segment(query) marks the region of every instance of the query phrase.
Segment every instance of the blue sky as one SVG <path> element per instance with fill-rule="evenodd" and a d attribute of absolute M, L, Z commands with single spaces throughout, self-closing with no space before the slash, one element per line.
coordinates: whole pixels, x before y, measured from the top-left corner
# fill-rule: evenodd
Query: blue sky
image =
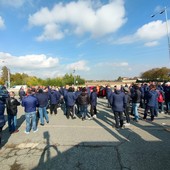
<path fill-rule="evenodd" d="M 168 50 L 167 32 L 165 14 L 158 14 L 166 5 L 167 9 L 168 19 L 170 19 L 170 0 L 78 0 L 0 0 L 0 67 L 6 65 L 13 74 L 17 72 L 24 73 L 42 78 L 63 76 L 67 73 L 73 73 L 74 69 L 76 74 L 84 78 L 90 80 L 113 80 L 119 77 L 129 77 L 140 76 L 141 73 L 149 69 L 159 67 L 170 67 L 170 60 Z M 170 32 L 170 20 L 168 20 L 168 28 Z M 157 14 L 152 18 L 150 15 Z"/>

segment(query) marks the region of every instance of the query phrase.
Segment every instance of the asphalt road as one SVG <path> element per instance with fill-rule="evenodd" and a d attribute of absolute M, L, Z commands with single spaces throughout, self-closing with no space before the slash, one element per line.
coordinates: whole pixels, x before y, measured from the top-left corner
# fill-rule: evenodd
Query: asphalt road
<path fill-rule="evenodd" d="M 62 110 L 58 110 L 58 115 L 49 115 L 50 122 L 44 126 L 40 126 L 38 122 L 38 127 L 39 131 L 35 133 L 32 132 L 28 135 L 24 133 L 25 127 L 25 118 L 23 108 L 19 106 L 18 123 L 19 132 L 11 135 L 9 134 L 7 125 L 4 127 L 2 145 L 0 152 L 0 169 L 3 170 L 170 170 L 170 115 L 165 114 L 161 114 L 156 118 L 154 122 L 149 121 L 149 117 L 147 121 L 140 120 L 139 123 L 131 121 L 131 125 L 124 129 L 118 130 L 112 127 L 114 123 L 114 118 L 110 108 L 106 108 L 106 99 L 98 99 L 98 113 L 96 119 L 82 121 L 78 116 L 75 120 L 70 119 L 68 120 L 64 115 Z M 142 118 L 143 110 L 140 108 L 140 114 Z"/>

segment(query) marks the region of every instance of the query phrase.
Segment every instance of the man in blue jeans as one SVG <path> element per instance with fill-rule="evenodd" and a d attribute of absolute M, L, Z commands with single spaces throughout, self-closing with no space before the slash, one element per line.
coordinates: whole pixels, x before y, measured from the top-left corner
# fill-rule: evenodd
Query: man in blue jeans
<path fill-rule="evenodd" d="M 36 123 L 36 108 L 38 105 L 38 101 L 36 97 L 32 95 L 32 93 L 30 89 L 28 89 L 27 91 L 27 95 L 24 99 L 23 97 L 22 104 L 23 108 L 24 107 L 26 122 L 26 128 L 25 133 L 28 134 L 29 134 L 29 133 L 31 129 L 32 128 L 33 130 L 34 133 L 38 131 L 38 129 Z M 31 121 L 32 122 L 32 126 L 31 128 Z"/>
<path fill-rule="evenodd" d="M 47 123 L 49 123 L 49 119 L 46 108 L 48 104 L 48 101 L 49 97 L 48 92 L 43 92 L 42 88 L 41 90 L 40 88 L 38 92 L 36 95 L 36 97 L 38 101 L 39 105 L 38 109 L 40 118 L 40 125 L 43 126 L 44 126 L 44 118 L 45 118 Z"/>

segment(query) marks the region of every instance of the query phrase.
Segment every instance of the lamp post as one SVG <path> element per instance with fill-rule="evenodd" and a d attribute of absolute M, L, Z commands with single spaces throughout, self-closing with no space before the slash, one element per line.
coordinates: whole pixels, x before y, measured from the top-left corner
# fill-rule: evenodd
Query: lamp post
<path fill-rule="evenodd" d="M 152 15 L 151 16 L 151 17 L 155 17 L 156 14 L 161 14 L 165 13 L 166 27 L 167 34 L 168 46 L 169 58 L 170 60 L 170 42 L 169 33 L 168 20 L 167 9 L 165 6 L 164 9 L 159 12 Z"/>
<path fill-rule="evenodd" d="M 76 72 L 75 68 L 73 71 L 74 77 L 74 87 L 75 85 L 75 70 Z"/>

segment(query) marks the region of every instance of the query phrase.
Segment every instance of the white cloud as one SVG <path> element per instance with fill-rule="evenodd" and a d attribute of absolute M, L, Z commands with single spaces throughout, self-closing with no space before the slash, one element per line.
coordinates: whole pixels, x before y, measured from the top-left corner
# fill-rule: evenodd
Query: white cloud
<path fill-rule="evenodd" d="M 18 8 L 16 7 L 21 7 L 25 2 L 25 0 L 0 0 L 0 5 L 3 5 L 15 7 Z"/>
<path fill-rule="evenodd" d="M 139 28 L 135 34 L 135 35 L 141 39 L 148 40 L 157 40 L 161 38 L 166 35 L 166 22 L 165 22 L 158 20 L 156 21 L 154 21 L 144 25 L 140 28 Z"/>
<path fill-rule="evenodd" d="M 90 67 L 87 66 L 87 61 L 82 60 L 72 63 L 65 64 L 59 63 L 59 59 L 55 57 L 51 57 L 47 56 L 44 54 L 36 54 L 20 56 L 14 56 L 9 53 L 0 52 L 0 67 L 6 66 L 11 70 L 12 74 L 17 73 L 25 73 L 29 75 L 36 76 L 42 78 L 53 78 L 57 76 L 62 76 L 73 71 L 75 69 L 77 74 L 77 71 L 81 71 L 86 72 L 90 70 Z"/>
<path fill-rule="evenodd" d="M 157 41 L 150 41 L 152 42 L 148 42 L 144 44 L 145 46 L 150 47 L 156 46 L 160 43 Z"/>
<path fill-rule="evenodd" d="M 51 77 L 58 66 L 59 62 L 59 59 L 54 57 L 50 57 L 43 54 L 38 55 L 36 54 L 21 56 L 14 56 L 8 53 L 0 52 L 0 56 L 1 60 L 0 61 L 0 65 L 1 67 L 4 65 L 8 67 L 14 72 L 18 72 L 25 73 L 37 76 L 43 78 L 49 75 Z"/>
<path fill-rule="evenodd" d="M 137 41 L 143 41 L 147 42 L 144 44 L 147 46 L 151 46 L 158 45 L 158 42 L 156 42 L 162 38 L 167 35 L 166 24 L 167 23 L 160 20 L 156 20 L 158 21 L 153 21 L 144 25 L 137 30 L 134 34 L 126 36 L 121 38 L 116 41 L 112 42 L 115 44 L 115 43 L 120 44 L 124 44 L 133 43 Z M 170 21 L 168 21 L 168 25 L 170 25 Z M 152 40 L 152 44 L 151 42 Z"/>
<path fill-rule="evenodd" d="M 92 37 L 98 37 L 106 35 L 117 31 L 126 21 L 125 15 L 124 0 L 117 0 L 111 1 L 107 4 L 100 6 L 99 5 L 95 6 L 94 5 L 93 1 L 89 0 L 90 1 L 80 0 L 76 2 L 73 2 L 75 1 L 66 4 L 60 3 L 57 4 L 50 10 L 46 7 L 37 12 L 32 15 L 29 16 L 29 25 L 33 27 L 34 26 L 41 26 L 45 29 L 44 30 L 43 34 L 39 36 L 38 40 L 51 40 L 63 38 L 64 36 L 65 25 L 70 26 L 69 31 L 69 33 L 73 33 L 78 35 L 86 33 L 90 33 Z M 46 28 L 50 26 L 48 25 L 53 25 L 53 29 L 48 29 Z M 53 33 L 58 36 L 51 37 L 51 33 L 52 35 Z"/>
<path fill-rule="evenodd" d="M 101 63 L 97 63 L 96 66 L 97 67 L 105 67 L 103 68 L 107 67 L 105 68 L 110 67 L 126 67 L 130 65 L 126 62 L 99 62 Z"/>
<path fill-rule="evenodd" d="M 67 65 L 66 68 L 66 69 L 71 70 L 85 71 L 89 71 L 90 69 L 87 65 L 86 66 L 87 62 L 83 60 L 80 60 L 80 61 L 73 63 Z"/>
<path fill-rule="evenodd" d="M 5 26 L 3 18 L 0 16 L 0 29 L 4 28 Z"/>
<path fill-rule="evenodd" d="M 39 41 L 50 40 L 61 39 L 65 36 L 64 35 L 60 30 L 59 27 L 55 24 L 49 24 L 45 26 L 44 29 L 44 33 L 40 36 L 36 38 L 38 42 Z"/>

